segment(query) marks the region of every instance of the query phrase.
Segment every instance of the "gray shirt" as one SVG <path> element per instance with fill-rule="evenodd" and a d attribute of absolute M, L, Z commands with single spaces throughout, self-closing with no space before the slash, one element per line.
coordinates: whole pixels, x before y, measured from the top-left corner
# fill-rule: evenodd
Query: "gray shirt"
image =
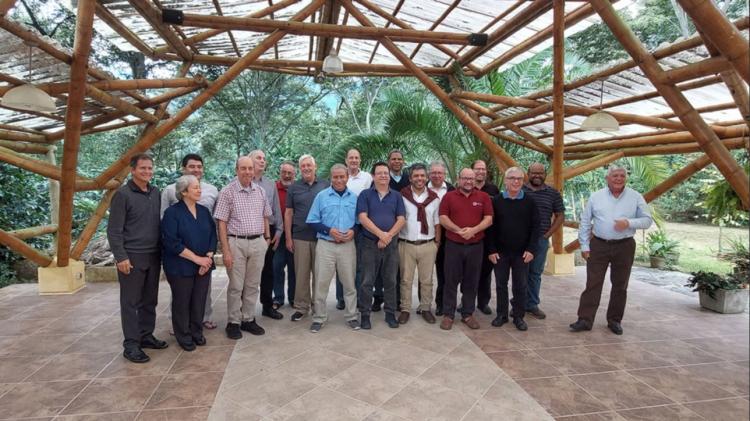
<path fill-rule="evenodd" d="M 129 259 L 128 253 L 157 253 L 160 249 L 160 194 L 159 189 L 150 184 L 144 193 L 133 181 L 129 180 L 124 186 L 120 187 L 113 197 L 110 206 L 110 214 L 107 229 L 107 238 L 117 263 Z"/>
<path fill-rule="evenodd" d="M 269 224 L 276 229 L 274 234 L 283 234 L 283 215 L 275 182 L 267 177 L 263 176 L 260 178 L 254 178 L 252 182 L 261 186 L 265 192 L 267 201 L 268 201 L 271 207 L 272 215 L 269 219 Z"/>
<path fill-rule="evenodd" d="M 219 193 L 217 188 L 211 184 L 200 181 L 201 191 L 201 198 L 197 203 L 205 207 L 213 214 L 216 201 Z M 163 191 L 161 197 L 161 205 L 160 214 L 163 218 L 164 211 L 169 207 L 178 202 L 175 189 L 175 185 L 174 183 L 167 186 Z"/>
<path fill-rule="evenodd" d="M 285 207 L 294 211 L 291 230 L 293 239 L 308 241 L 316 241 L 317 237 L 315 230 L 309 226 L 306 222 L 307 217 L 315 197 L 320 192 L 331 185 L 327 180 L 321 180 L 316 177 L 312 184 L 308 184 L 301 179 L 296 181 L 288 188 Z"/>

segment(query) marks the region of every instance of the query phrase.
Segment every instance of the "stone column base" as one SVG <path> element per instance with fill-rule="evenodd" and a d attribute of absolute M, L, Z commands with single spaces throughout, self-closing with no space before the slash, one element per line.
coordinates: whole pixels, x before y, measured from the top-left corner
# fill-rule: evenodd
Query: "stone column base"
<path fill-rule="evenodd" d="M 547 256 L 544 272 L 545 275 L 571 275 L 575 274 L 575 267 L 574 254 L 572 253 L 557 254 L 553 253 L 549 253 Z"/>
<path fill-rule="evenodd" d="M 55 260 L 49 267 L 38 267 L 38 286 L 40 295 L 49 295 L 72 294 L 85 287 L 85 266 L 83 262 L 75 260 L 70 260 L 68 266 L 64 267 L 57 267 Z"/>

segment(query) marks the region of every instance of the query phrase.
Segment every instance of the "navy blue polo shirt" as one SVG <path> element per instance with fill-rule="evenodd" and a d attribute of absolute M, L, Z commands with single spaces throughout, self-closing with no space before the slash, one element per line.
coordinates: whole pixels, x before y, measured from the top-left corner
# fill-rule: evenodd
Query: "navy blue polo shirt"
<path fill-rule="evenodd" d="M 358 216 L 362 213 L 366 213 L 369 219 L 381 230 L 386 232 L 390 230 L 396 222 L 397 216 L 405 216 L 405 209 L 401 194 L 391 189 L 381 200 L 377 190 L 373 187 L 363 190 L 358 197 L 356 211 Z M 377 240 L 376 236 L 363 227 L 362 231 L 364 236 L 372 240 Z"/>

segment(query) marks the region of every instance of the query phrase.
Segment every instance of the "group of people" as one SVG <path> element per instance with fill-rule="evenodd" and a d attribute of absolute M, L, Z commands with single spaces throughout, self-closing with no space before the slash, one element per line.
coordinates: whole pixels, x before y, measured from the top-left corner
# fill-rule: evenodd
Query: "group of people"
<path fill-rule="evenodd" d="M 212 319 L 211 276 L 218 242 L 228 275 L 226 336 L 241 339 L 243 330 L 253 335 L 265 334 L 255 317 L 258 299 L 262 315 L 277 320 L 285 317 L 277 310 L 287 302 L 295 309 L 290 319 L 295 323 L 311 316 L 310 331 L 319 332 L 328 320 L 327 299 L 332 280 L 336 282 L 336 304 L 351 329 L 372 329 L 371 314 L 383 310 L 386 324 L 393 329 L 408 322 L 413 309 L 412 290 L 416 278 L 418 302 L 415 312 L 431 325 L 441 316 L 440 329 L 451 330 L 456 313 L 469 328 L 479 329 L 475 309 L 490 315 L 491 273 L 495 273 L 497 304 L 493 327 L 512 321 L 518 330 L 526 331 L 525 313 L 544 320 L 539 294 L 550 236 L 563 225 L 564 207 L 560 192 L 545 184 L 546 170 L 542 163 L 533 163 L 526 173 L 518 166 L 505 170 L 502 190 L 488 180 L 486 161 L 478 160 L 458 174 L 456 188 L 446 181 L 446 166 L 440 162 L 412 164 L 407 170 L 402 152 L 392 149 L 387 160 L 375 163 L 369 173 L 361 169 L 360 151 L 351 148 L 344 163 L 330 167 L 330 181 L 318 178 L 315 158 L 303 154 L 296 164 L 287 160 L 280 165 L 278 182 L 265 177 L 266 157 L 259 149 L 236 160 L 236 177 L 221 190 L 203 181 L 203 158 L 188 153 L 182 161 L 183 175 L 161 193 L 151 182 L 154 160 L 144 153 L 131 158 L 131 179 L 113 195 L 107 234 L 118 267 L 125 358 L 137 363 L 150 360 L 142 348 L 165 348 L 167 343 L 154 337 L 155 309 L 161 265 L 172 290 L 172 326 L 177 343 L 188 352 L 207 343 L 202 330 L 218 327 Z M 625 186 L 626 174 L 622 167 L 609 166 L 608 187 L 593 194 L 579 223 L 583 256 L 588 259 L 587 286 L 581 297 L 578 321 L 571 325 L 571 331 L 591 330 L 606 271 L 611 262 L 613 286 L 607 318 L 610 329 L 619 335 L 634 247 L 633 232 L 652 223 L 643 196 Z M 433 268 L 438 284 L 433 292 Z"/>

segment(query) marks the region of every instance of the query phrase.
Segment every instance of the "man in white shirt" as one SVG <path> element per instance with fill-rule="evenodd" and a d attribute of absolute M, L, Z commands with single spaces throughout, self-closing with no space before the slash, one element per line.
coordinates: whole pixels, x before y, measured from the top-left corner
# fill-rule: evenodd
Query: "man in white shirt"
<path fill-rule="evenodd" d="M 372 183 L 372 175 L 365 171 L 362 171 L 360 167 L 361 163 L 361 155 L 359 150 L 353 148 L 348 151 L 345 160 L 348 172 L 347 188 L 358 196 L 361 191 L 371 187 Z"/>
<path fill-rule="evenodd" d="M 435 318 L 431 311 L 431 303 L 433 295 L 432 274 L 441 234 L 441 229 L 438 212 L 440 200 L 437 194 L 426 187 L 427 179 L 427 171 L 424 164 L 415 164 L 411 167 L 410 176 L 410 186 L 404 187 L 401 191 L 405 208 L 405 216 L 406 222 L 399 235 L 399 249 L 401 282 L 400 286 L 401 290 L 400 313 L 398 320 L 401 325 L 408 322 L 411 310 L 412 290 L 415 268 L 418 272 L 418 278 L 420 303 L 417 311 L 427 323 L 434 324 Z"/>
<path fill-rule="evenodd" d="M 443 289 L 445 282 L 444 266 L 445 250 L 445 233 L 444 230 L 438 238 L 439 242 L 437 254 L 435 260 L 435 269 L 437 281 L 437 287 L 435 293 L 435 298 L 436 308 L 435 315 L 439 316 L 443 315 L 442 307 Z M 453 186 L 445 180 L 446 176 L 446 169 L 445 164 L 439 161 L 435 161 L 430 164 L 429 175 L 430 180 L 427 186 L 428 189 L 436 193 L 441 200 L 448 191 L 455 190 Z"/>

